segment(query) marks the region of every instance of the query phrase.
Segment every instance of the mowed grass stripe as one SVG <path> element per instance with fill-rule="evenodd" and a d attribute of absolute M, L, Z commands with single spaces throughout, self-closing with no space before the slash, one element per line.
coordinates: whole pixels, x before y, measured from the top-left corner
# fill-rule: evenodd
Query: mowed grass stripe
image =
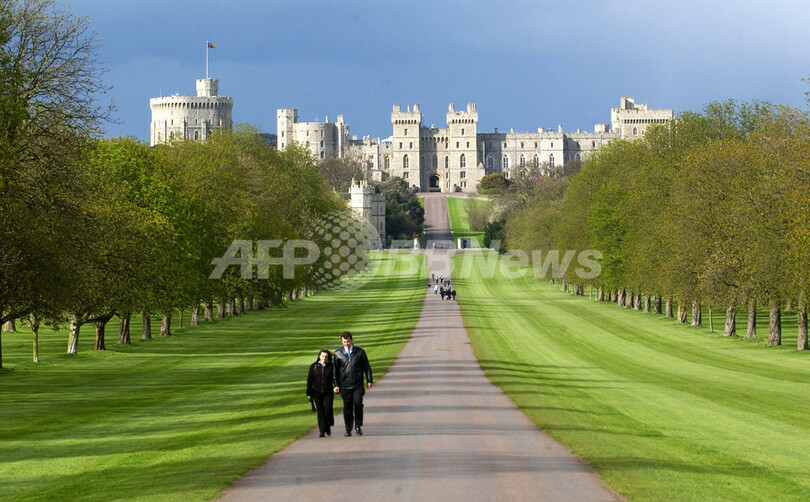
<path fill-rule="evenodd" d="M 527 276 L 512 280 L 493 270 L 487 256 L 456 255 L 456 267 L 461 260 L 477 260 L 467 276 L 454 273 L 454 284 L 474 349 L 487 375 L 515 401 L 537 425 L 566 445 L 600 471 L 600 475 L 619 492 L 635 500 L 696 500 L 763 499 L 800 500 L 810 497 L 808 478 L 810 453 L 808 360 L 787 347 L 774 350 L 764 346 L 764 341 L 728 340 L 703 328 L 676 325 L 673 320 L 561 293 L 546 281 Z"/>
<path fill-rule="evenodd" d="M 423 256 L 387 253 L 377 255 L 373 279 L 359 291 L 326 292 L 278 307 L 182 330 L 172 337 L 157 337 L 149 343 L 134 339 L 131 347 L 108 344 L 108 352 L 92 352 L 92 329 L 84 332 L 82 352 L 72 357 L 46 352 L 42 365 L 25 362 L 20 354 L 30 357 L 28 333 L 4 336 L 4 353 L 15 361 L 0 374 L 0 452 L 0 500 L 92 499 L 97 500 L 209 500 L 245 473 L 316 425 L 304 392 L 307 368 L 322 347 L 337 349 L 341 330 L 352 330 L 359 345 L 367 349 L 377 379 L 386 371 L 409 337 L 419 315 L 424 296 Z M 65 348 L 66 332 L 43 331 L 43 346 Z"/>

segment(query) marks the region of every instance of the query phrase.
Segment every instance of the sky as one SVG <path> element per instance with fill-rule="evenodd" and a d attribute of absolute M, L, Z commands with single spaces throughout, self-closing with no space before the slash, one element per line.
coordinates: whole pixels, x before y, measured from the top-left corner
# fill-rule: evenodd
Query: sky
<path fill-rule="evenodd" d="M 387 138 L 391 133 L 391 106 L 420 104 L 424 126 L 445 127 L 448 105 L 453 102 L 457 110 L 475 102 L 479 116 L 478 131 L 536 131 L 538 127 L 591 131 L 596 123 L 610 123 L 610 109 L 625 95 L 654 108 L 700 111 L 706 103 L 733 99 L 740 102 L 758 100 L 807 108 L 805 77 L 810 74 L 810 1 L 646 1 L 390 0 L 344 1 L 268 0 L 73 0 L 56 0 L 76 15 L 88 16 L 101 42 L 100 55 L 108 70 L 103 82 L 112 88 L 99 99 L 115 103 L 117 122 L 105 125 L 107 137 L 130 135 L 148 141 L 150 119 L 149 98 L 175 94 L 195 96 L 195 79 L 205 77 L 205 41 L 217 44 L 209 53 L 209 77 L 219 79 L 220 95 L 234 97 L 233 120 L 276 134 L 276 109 L 296 108 L 301 122 L 325 121 L 343 114 L 351 135 Z"/>

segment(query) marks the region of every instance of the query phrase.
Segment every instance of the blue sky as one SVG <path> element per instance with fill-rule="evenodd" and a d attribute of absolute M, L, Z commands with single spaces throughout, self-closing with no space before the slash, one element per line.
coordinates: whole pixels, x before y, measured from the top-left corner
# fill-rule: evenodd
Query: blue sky
<path fill-rule="evenodd" d="M 741 102 L 756 99 L 804 107 L 810 86 L 802 81 L 810 72 L 810 1 L 753 2 L 671 1 L 416 1 L 194 0 L 76 0 L 69 3 L 72 13 L 89 17 L 102 42 L 101 55 L 110 71 L 104 77 L 121 123 L 106 126 L 108 136 L 132 135 L 147 141 L 150 117 L 148 98 L 170 94 L 195 95 L 194 79 L 205 76 L 205 40 L 218 44 L 209 54 L 210 76 L 220 80 L 220 94 L 234 97 L 234 122 L 255 124 L 266 132 L 275 133 L 277 108 L 298 108 L 300 121 L 317 121 L 343 114 L 353 136 L 389 137 L 391 105 L 420 103 L 424 125 L 444 126 L 448 103 L 455 103 L 457 109 L 475 101 L 479 115 L 479 132 L 498 130 L 536 131 L 537 127 L 592 130 L 595 123 L 609 123 L 610 108 L 618 106 L 620 96 L 631 96 L 655 109 L 700 110 L 705 103 L 732 98 Z"/>

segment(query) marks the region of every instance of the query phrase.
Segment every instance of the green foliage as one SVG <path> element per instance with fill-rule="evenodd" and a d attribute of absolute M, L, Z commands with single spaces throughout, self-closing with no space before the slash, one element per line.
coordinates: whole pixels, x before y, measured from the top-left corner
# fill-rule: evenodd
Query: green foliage
<path fill-rule="evenodd" d="M 385 196 L 386 216 L 386 233 L 390 239 L 410 239 L 421 233 L 424 222 L 424 210 L 417 196 L 406 181 L 398 177 L 392 177 L 377 185 L 378 192 Z"/>
<path fill-rule="evenodd" d="M 494 194 L 501 193 L 506 190 L 509 185 L 508 181 L 501 173 L 493 173 L 484 176 L 481 181 L 481 193 Z"/>
<path fill-rule="evenodd" d="M 772 304 L 801 302 L 807 295 L 808 272 L 799 242 L 806 243 L 806 194 L 810 191 L 806 165 L 810 141 L 807 113 L 762 103 L 738 104 L 731 100 L 707 105 L 702 113 L 686 112 L 667 125 L 650 128 L 644 138 L 634 141 L 615 141 L 597 151 L 572 178 L 560 203 L 552 192 L 545 196 L 531 195 L 522 209 L 507 215 L 506 244 L 514 249 L 598 250 L 602 255 L 600 276 L 586 280 L 577 276 L 572 266 L 567 278 L 572 282 L 653 295 L 663 295 L 685 304 L 695 300 L 722 307 L 753 301 Z"/>

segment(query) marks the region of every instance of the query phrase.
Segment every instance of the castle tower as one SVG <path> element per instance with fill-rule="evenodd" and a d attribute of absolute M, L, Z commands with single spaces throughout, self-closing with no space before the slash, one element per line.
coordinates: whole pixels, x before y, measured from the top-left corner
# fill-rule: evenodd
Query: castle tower
<path fill-rule="evenodd" d="M 231 130 L 233 126 L 232 118 L 233 98 L 218 96 L 218 79 L 198 79 L 196 82 L 197 96 L 181 96 L 177 95 L 150 99 L 150 106 L 152 113 L 152 118 L 150 126 L 150 146 L 162 144 L 174 139 L 189 139 L 197 141 L 204 141 L 214 129 L 221 128 Z"/>
<path fill-rule="evenodd" d="M 409 105 L 404 113 L 399 105 L 394 105 L 391 117 L 391 121 L 393 128 L 392 142 L 390 158 L 390 174 L 404 179 L 411 185 L 422 188 L 420 157 L 421 153 L 420 138 L 420 131 L 422 119 L 418 104 L 414 104 L 412 112 Z"/>
<path fill-rule="evenodd" d="M 297 109 L 277 109 L 277 135 L 278 149 L 281 150 L 285 149 L 294 140 L 294 125 L 297 123 L 298 119 Z"/>
<path fill-rule="evenodd" d="M 361 218 L 371 224 L 377 231 L 379 238 L 371 241 L 370 246 L 373 249 L 382 249 L 386 237 L 385 228 L 385 195 L 377 194 L 374 186 L 368 186 L 365 180 L 357 182 L 353 179 L 350 188 L 350 202 L 352 210 Z"/>
<path fill-rule="evenodd" d="M 449 144 L 449 165 L 439 171 L 443 176 L 442 191 L 464 190 L 472 180 L 475 187 L 475 178 L 481 178 L 475 173 L 479 166 L 477 142 L 477 132 L 478 114 L 474 103 L 468 103 L 465 111 L 455 111 L 453 103 L 448 106 L 447 120 Z"/>

